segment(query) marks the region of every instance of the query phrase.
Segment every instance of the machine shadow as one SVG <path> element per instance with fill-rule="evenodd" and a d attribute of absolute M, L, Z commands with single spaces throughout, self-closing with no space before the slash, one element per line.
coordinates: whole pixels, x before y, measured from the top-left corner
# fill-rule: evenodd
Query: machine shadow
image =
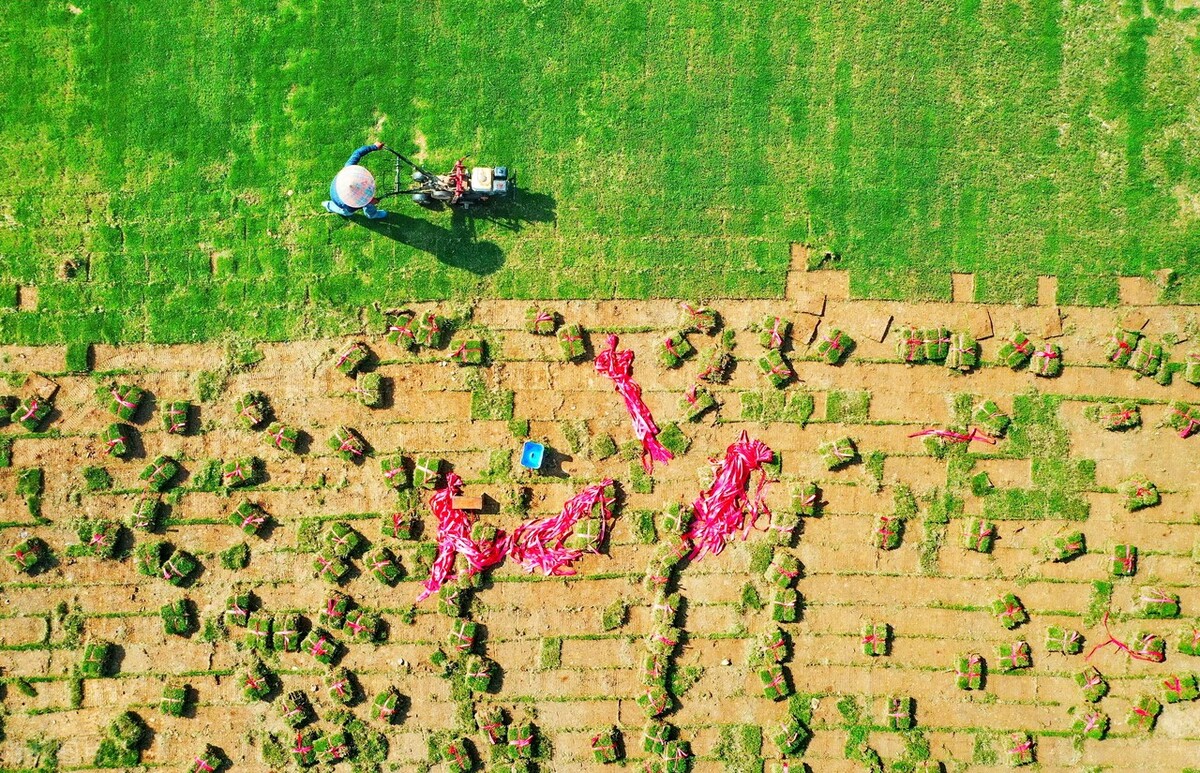
<path fill-rule="evenodd" d="M 432 255 L 444 264 L 480 275 L 492 274 L 503 266 L 505 257 L 499 246 L 492 242 L 478 238 L 476 224 L 480 221 L 491 223 L 509 231 L 519 232 L 526 223 L 552 223 L 556 221 L 555 200 L 550 195 L 518 190 L 514 191 L 514 198 L 468 209 L 453 208 L 449 228 L 389 209 L 388 217 L 380 220 L 357 220 L 368 230 Z M 435 205 L 429 208 L 437 211 L 441 206 Z M 389 202 L 394 207 L 404 202 Z"/>

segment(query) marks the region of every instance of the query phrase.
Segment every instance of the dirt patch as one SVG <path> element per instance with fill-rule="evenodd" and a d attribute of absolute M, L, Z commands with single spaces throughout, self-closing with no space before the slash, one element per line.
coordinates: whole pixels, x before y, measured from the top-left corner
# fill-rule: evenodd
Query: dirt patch
<path fill-rule="evenodd" d="M 958 303 L 970 303 L 975 301 L 975 277 L 974 273 L 959 273 L 951 272 L 952 301 Z"/>
<path fill-rule="evenodd" d="M 17 288 L 18 310 L 23 311 L 38 311 L 39 290 L 36 286 L 26 285 Z"/>
<path fill-rule="evenodd" d="M 1118 283 L 1119 297 L 1122 304 L 1141 306 L 1157 304 L 1162 289 L 1152 281 L 1143 277 L 1118 277 Z"/>

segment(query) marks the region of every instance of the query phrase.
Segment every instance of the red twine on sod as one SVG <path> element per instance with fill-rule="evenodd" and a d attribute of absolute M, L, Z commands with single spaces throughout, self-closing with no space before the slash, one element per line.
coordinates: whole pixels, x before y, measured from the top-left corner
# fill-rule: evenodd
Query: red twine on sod
<path fill-rule="evenodd" d="M 640 386 L 632 378 L 632 363 L 635 355 L 632 350 L 617 351 L 618 336 L 610 335 L 607 339 L 608 348 L 598 353 L 595 359 L 595 370 L 612 380 L 616 390 L 623 398 L 632 421 L 635 434 L 643 444 L 642 462 L 647 472 L 651 472 L 655 461 L 666 463 L 674 457 L 656 438 L 659 430 L 649 410 L 642 399 Z"/>
<path fill-rule="evenodd" d="M 994 446 L 997 441 L 993 438 L 982 432 L 977 428 L 972 428 L 970 432 L 966 434 L 955 432 L 950 430 L 932 429 L 928 429 L 908 435 L 909 438 L 933 436 L 942 438 L 950 442 L 959 443 L 968 443 L 974 440 L 978 440 Z"/>
<path fill-rule="evenodd" d="M 1102 619 L 1102 624 L 1109 639 L 1098 644 L 1089 651 L 1085 657 L 1085 660 L 1089 660 L 1098 650 L 1110 645 L 1115 645 L 1118 649 L 1127 653 L 1134 659 L 1151 662 L 1161 662 L 1153 656 L 1133 650 L 1125 643 L 1115 638 L 1112 634 L 1108 623 L 1110 614 L 1106 612 Z"/>
<path fill-rule="evenodd" d="M 452 579 L 455 557 L 460 554 L 464 556 L 472 574 L 500 561 L 503 557 L 497 547 L 499 536 L 496 543 L 491 543 L 491 550 L 486 552 L 469 537 L 475 516 L 453 507 L 451 499 L 461 493 L 463 482 L 459 475 L 450 471 L 445 478 L 446 485 L 438 490 L 430 497 L 429 505 L 438 522 L 437 534 L 438 552 L 431 571 L 431 575 L 417 599 L 418 603 L 438 591 L 445 582 Z"/>
<path fill-rule="evenodd" d="M 599 483 L 590 485 L 565 503 L 560 514 L 556 516 L 524 522 L 516 528 L 506 544 L 506 553 L 515 560 L 528 572 L 539 570 L 545 575 L 572 575 L 576 572 L 570 565 L 588 551 L 571 549 L 564 546 L 564 542 L 572 533 L 576 522 L 589 518 L 597 504 L 600 512 L 599 534 L 595 544 L 601 544 L 612 519 L 611 506 L 614 500 L 603 493 L 606 487 L 612 485 L 612 479 L 605 479 Z"/>
<path fill-rule="evenodd" d="M 687 537 L 695 544 L 691 557 L 695 559 L 707 553 L 718 554 L 722 551 L 728 538 L 740 531 L 746 532 L 752 527 L 760 514 L 769 512 L 763 500 L 763 490 L 767 481 L 762 466 L 775 458 L 772 450 L 761 441 L 749 439 L 744 430 L 736 442 L 729 446 L 724 459 L 717 470 L 712 485 L 693 502 L 694 521 Z M 752 471 L 761 471 L 752 501 L 748 499 L 746 491 Z"/>

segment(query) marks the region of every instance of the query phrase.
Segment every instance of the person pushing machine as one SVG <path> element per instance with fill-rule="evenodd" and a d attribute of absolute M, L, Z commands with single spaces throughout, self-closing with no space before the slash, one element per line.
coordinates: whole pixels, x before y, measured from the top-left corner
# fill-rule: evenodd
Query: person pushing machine
<path fill-rule="evenodd" d="M 375 206 L 378 201 L 375 180 L 371 172 L 358 163 L 364 157 L 373 152 L 384 149 L 384 142 L 378 142 L 371 145 L 365 145 L 356 149 L 332 181 L 329 189 L 330 199 L 323 202 L 323 206 L 328 212 L 348 217 L 360 211 L 369 219 L 376 220 L 387 218 L 388 212 Z"/>

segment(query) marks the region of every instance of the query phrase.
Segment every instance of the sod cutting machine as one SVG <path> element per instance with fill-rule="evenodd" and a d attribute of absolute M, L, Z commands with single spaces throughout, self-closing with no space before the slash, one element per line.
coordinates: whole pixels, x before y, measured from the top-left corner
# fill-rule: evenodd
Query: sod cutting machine
<path fill-rule="evenodd" d="M 484 204 L 493 199 L 507 197 L 512 191 L 516 177 L 510 174 L 507 167 L 473 167 L 468 170 L 464 165 L 465 158 L 458 159 L 450 172 L 446 174 L 435 174 L 422 167 L 389 146 L 384 147 L 396 157 L 394 190 L 380 195 L 380 199 L 395 196 L 410 196 L 415 203 L 424 206 L 435 206 L 442 204 L 467 209 L 474 205 Z M 411 170 L 412 187 L 401 189 L 402 170 L 406 164 Z"/>

